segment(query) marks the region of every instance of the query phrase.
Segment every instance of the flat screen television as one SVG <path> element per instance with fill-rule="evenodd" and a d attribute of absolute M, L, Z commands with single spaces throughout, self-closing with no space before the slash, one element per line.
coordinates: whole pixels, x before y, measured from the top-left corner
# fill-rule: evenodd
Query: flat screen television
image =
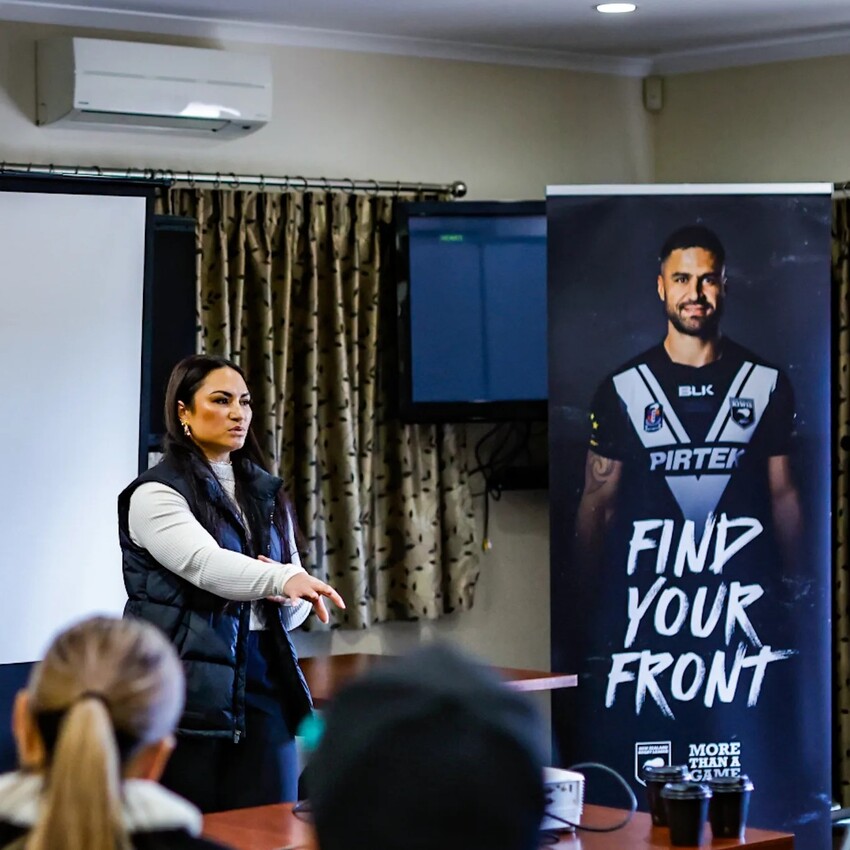
<path fill-rule="evenodd" d="M 545 202 L 518 202 L 419 202 L 400 205 L 397 227 L 400 266 L 397 290 L 399 358 L 399 415 L 407 422 L 433 422 L 545 420 L 547 407 L 546 228 Z"/>

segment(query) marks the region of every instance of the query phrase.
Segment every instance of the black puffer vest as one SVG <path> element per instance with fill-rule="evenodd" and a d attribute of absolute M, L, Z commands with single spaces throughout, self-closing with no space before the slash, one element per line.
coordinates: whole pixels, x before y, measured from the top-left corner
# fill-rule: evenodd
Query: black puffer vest
<path fill-rule="evenodd" d="M 249 630 L 250 603 L 229 601 L 195 586 L 161 565 L 145 550 L 133 543 L 129 534 L 129 506 L 132 493 L 144 482 L 158 482 L 173 488 L 186 499 L 194 515 L 199 517 L 189 483 L 173 458 L 168 455 L 158 464 L 141 475 L 118 496 L 119 535 L 123 556 L 123 575 L 128 598 L 124 614 L 149 621 L 163 630 L 178 651 L 186 674 L 187 701 L 178 732 L 185 735 L 229 736 L 237 742 L 245 733 L 246 642 Z M 218 514 L 217 528 L 207 528 L 222 548 L 251 555 L 263 554 L 282 563 L 289 561 L 288 547 L 270 521 L 261 538 L 250 547 L 243 523 L 212 472 L 197 462 L 197 472 L 201 476 L 202 490 Z M 277 658 L 269 660 L 276 667 L 285 690 L 284 712 L 289 727 L 294 733 L 302 719 L 312 710 L 311 698 L 293 646 L 284 627 L 278 606 L 264 601 L 264 615 L 277 645 Z M 258 502 L 264 516 L 271 518 L 282 481 L 252 464 L 250 481 L 245 489 Z"/>

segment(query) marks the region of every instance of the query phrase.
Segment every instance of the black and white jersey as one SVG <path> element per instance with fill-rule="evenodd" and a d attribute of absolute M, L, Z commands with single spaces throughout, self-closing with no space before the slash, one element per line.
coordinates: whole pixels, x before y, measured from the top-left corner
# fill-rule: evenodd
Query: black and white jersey
<path fill-rule="evenodd" d="M 626 364 L 604 379 L 592 402 L 590 448 L 599 455 L 624 462 L 618 498 L 645 516 L 679 516 L 702 525 L 708 515 L 725 511 L 754 517 L 768 513 L 767 458 L 790 453 L 793 434 L 794 406 L 791 386 L 783 372 L 727 338 L 723 340 L 718 360 L 698 368 L 672 362 L 661 343 Z"/>

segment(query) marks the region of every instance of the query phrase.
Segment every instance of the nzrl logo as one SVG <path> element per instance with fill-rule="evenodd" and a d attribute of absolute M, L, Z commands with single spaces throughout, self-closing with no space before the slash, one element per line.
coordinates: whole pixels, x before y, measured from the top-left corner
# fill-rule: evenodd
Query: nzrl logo
<path fill-rule="evenodd" d="M 678 385 L 678 394 L 680 398 L 690 397 L 694 398 L 710 396 L 714 396 L 713 384 L 696 386 L 694 385 Z"/>
<path fill-rule="evenodd" d="M 663 425 L 663 408 L 661 404 L 657 402 L 653 402 L 645 407 L 643 429 L 648 432 L 654 432 L 660 430 Z"/>
<path fill-rule="evenodd" d="M 649 766 L 654 767 L 668 766 L 672 764 L 672 750 L 671 741 L 658 741 L 654 742 L 635 742 L 634 777 L 641 785 L 647 785 L 644 776 L 644 769 Z"/>
<path fill-rule="evenodd" d="M 733 397 L 730 400 L 730 406 L 731 416 L 734 422 L 743 428 L 751 426 L 754 422 L 755 412 L 753 399 Z"/>

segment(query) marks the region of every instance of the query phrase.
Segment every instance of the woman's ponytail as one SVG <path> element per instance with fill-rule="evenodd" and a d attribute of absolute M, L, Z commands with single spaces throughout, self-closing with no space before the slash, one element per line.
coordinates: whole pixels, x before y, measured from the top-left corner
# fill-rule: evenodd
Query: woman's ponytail
<path fill-rule="evenodd" d="M 57 738 L 47 772 L 42 814 L 27 843 L 27 850 L 126 850 L 131 847 L 127 833 L 122 823 L 121 762 L 111 721 L 106 707 L 100 698 L 88 695 L 69 706 L 60 722 Z"/>
<path fill-rule="evenodd" d="M 44 789 L 38 818 L 25 843 L 26 850 L 130 850 L 132 844 L 123 820 L 123 775 L 129 759 L 145 745 L 159 741 L 171 733 L 182 711 L 184 682 L 181 667 L 172 646 L 156 628 L 140 621 L 93 618 L 67 630 L 54 641 L 44 660 L 35 669 L 29 685 L 29 709 L 45 746 Z"/>

